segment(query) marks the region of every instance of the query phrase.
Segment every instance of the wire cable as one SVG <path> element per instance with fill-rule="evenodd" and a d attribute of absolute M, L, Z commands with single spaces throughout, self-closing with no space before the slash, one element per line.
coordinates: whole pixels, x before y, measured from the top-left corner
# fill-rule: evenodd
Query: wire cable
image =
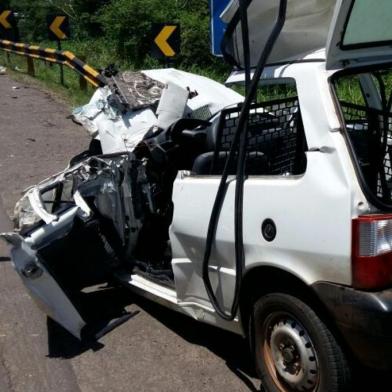
<path fill-rule="evenodd" d="M 285 24 L 287 8 L 287 0 L 280 0 L 279 11 L 276 23 L 267 41 L 264 49 L 260 57 L 240 114 L 238 124 L 218 189 L 211 216 L 208 229 L 205 252 L 203 262 L 203 278 L 208 296 L 217 314 L 223 319 L 229 321 L 234 320 L 238 312 L 245 257 L 243 242 L 243 201 L 245 177 L 246 138 L 248 129 L 247 125 L 249 118 L 249 111 L 257 93 L 258 85 L 268 59 L 279 36 Z M 216 297 L 211 281 L 209 271 L 209 263 L 216 235 L 217 228 L 223 204 L 225 200 L 228 184 L 229 170 L 237 154 L 237 148 L 239 144 L 235 203 L 235 251 L 236 279 L 234 297 L 230 313 L 227 313 Z M 244 2 L 240 1 L 240 7 L 244 7 Z"/>

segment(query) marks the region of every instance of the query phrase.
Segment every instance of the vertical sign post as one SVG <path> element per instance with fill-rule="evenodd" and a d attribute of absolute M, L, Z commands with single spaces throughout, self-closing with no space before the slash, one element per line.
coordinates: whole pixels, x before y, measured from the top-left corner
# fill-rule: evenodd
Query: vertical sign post
<path fill-rule="evenodd" d="M 62 52 L 62 46 L 61 42 L 70 38 L 70 29 L 69 20 L 68 16 L 64 15 L 51 15 L 47 17 L 47 22 L 49 34 L 49 39 L 57 42 L 58 50 Z M 64 84 L 64 70 L 63 65 L 60 65 L 60 81 L 63 86 Z"/>
<path fill-rule="evenodd" d="M 221 16 L 223 12 L 227 7 L 232 0 L 210 0 L 211 18 L 211 42 L 212 54 L 215 56 L 222 56 L 221 45 L 225 32 L 227 24 L 221 20 Z"/>

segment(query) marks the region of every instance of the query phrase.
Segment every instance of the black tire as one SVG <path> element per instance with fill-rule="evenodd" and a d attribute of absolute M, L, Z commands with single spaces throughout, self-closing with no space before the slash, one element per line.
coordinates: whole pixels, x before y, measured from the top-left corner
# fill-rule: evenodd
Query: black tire
<path fill-rule="evenodd" d="M 252 348 L 257 372 L 262 382 L 266 392 L 291 392 L 295 391 L 328 392 L 339 392 L 351 390 L 351 373 L 349 364 L 343 351 L 327 326 L 317 315 L 314 310 L 301 300 L 293 296 L 280 293 L 274 293 L 263 296 L 255 303 L 251 320 L 252 342 Z"/>

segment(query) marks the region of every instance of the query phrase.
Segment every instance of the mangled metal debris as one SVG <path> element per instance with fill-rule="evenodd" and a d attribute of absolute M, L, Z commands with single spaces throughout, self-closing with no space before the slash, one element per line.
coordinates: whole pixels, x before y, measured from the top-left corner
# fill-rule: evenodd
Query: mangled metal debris
<path fill-rule="evenodd" d="M 139 110 L 144 108 L 153 107 L 158 105 L 162 95 L 162 91 L 166 86 L 162 83 L 149 77 L 142 72 L 125 71 L 116 79 L 116 83 L 123 93 L 131 110 Z"/>
<path fill-rule="evenodd" d="M 89 104 L 77 109 L 73 112 L 74 119 L 85 128 L 91 137 L 99 139 L 102 146 L 103 153 L 108 154 L 126 151 L 133 151 L 149 132 L 155 133 L 161 129 L 166 129 L 180 119 L 185 118 L 207 120 L 224 108 L 241 102 L 243 97 L 235 92 L 212 80 L 196 75 L 172 69 L 135 72 L 126 72 L 115 78 L 115 87 L 113 84 L 97 90 Z"/>

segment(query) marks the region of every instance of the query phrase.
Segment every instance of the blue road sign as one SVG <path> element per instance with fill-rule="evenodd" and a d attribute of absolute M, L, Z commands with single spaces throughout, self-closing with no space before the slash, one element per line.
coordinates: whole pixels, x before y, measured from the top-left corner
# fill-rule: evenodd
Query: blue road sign
<path fill-rule="evenodd" d="M 211 36 L 212 54 L 216 56 L 222 56 L 221 49 L 221 44 L 226 28 L 226 24 L 222 21 L 220 17 L 223 12 L 229 4 L 231 0 L 210 0 L 211 16 Z"/>

